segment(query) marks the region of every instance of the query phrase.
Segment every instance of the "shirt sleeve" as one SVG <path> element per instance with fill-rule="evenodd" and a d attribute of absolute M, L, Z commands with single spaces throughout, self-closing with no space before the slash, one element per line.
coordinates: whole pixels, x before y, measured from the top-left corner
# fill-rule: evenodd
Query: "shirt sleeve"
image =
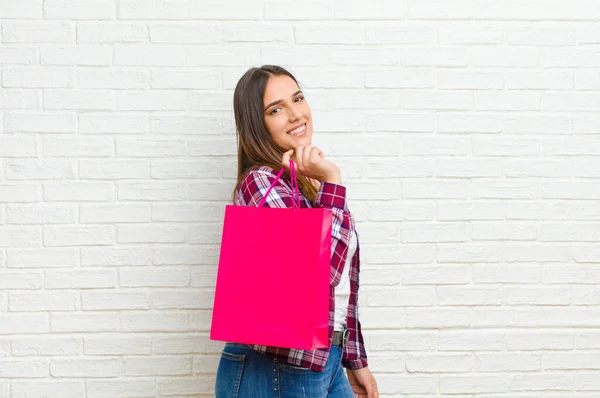
<path fill-rule="evenodd" d="M 346 260 L 350 239 L 354 224 L 351 214 L 348 209 L 346 199 L 346 188 L 341 185 L 326 183 L 321 183 L 314 205 L 317 207 L 331 209 L 332 213 L 332 242 L 331 251 L 330 284 L 334 287 L 339 284 Z M 258 206 L 277 176 L 271 169 L 267 170 L 263 168 L 250 171 L 241 184 L 235 196 L 234 205 Z M 292 190 L 289 184 L 280 178 L 267 197 L 264 206 L 275 208 L 293 208 Z"/>
<path fill-rule="evenodd" d="M 359 247 L 352 260 L 353 264 L 351 268 L 350 277 L 351 291 L 347 316 L 347 325 L 349 333 L 348 341 L 343 350 L 342 361 L 342 365 L 347 368 L 354 370 L 366 367 L 368 366 L 367 357 L 361 326 L 358 315 L 358 302 L 359 280 L 360 256 Z"/>

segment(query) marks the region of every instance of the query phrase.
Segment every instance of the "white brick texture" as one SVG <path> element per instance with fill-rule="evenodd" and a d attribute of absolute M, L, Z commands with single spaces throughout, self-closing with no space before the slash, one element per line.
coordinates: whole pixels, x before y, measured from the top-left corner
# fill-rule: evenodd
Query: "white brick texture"
<path fill-rule="evenodd" d="M 280 64 L 295 74 L 313 111 L 316 142 L 340 166 L 362 245 L 360 316 L 370 361 L 382 398 L 559 398 L 600 397 L 600 7 L 597 0 L 171 0 L 0 0 L 0 398 L 212 397 L 222 343 L 208 339 L 224 208 L 230 200 L 236 174 L 236 144 L 232 108 L 233 89 L 247 68 L 264 64 Z"/>

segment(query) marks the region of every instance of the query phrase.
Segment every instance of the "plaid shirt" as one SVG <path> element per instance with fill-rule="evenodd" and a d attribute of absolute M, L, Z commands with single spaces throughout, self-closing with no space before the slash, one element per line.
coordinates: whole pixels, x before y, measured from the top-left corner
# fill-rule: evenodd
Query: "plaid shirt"
<path fill-rule="evenodd" d="M 329 347 L 332 343 L 335 306 L 335 288 L 339 283 L 345 265 L 351 234 L 355 232 L 355 224 L 346 202 L 346 190 L 344 186 L 328 183 L 322 183 L 318 192 L 315 203 L 311 203 L 302 195 L 301 207 L 319 207 L 332 209 L 332 249 L 330 273 L 329 328 Z M 368 366 L 358 313 L 359 268 L 360 264 L 359 255 L 358 247 L 351 261 L 350 276 L 350 282 L 351 290 L 346 322 L 349 330 L 349 340 L 343 351 L 342 366 L 351 369 L 358 369 Z M 264 166 L 259 168 L 251 170 L 240 185 L 235 194 L 234 205 L 258 206 L 268 189 L 275 180 L 276 176 L 272 168 Z M 303 350 L 255 345 L 250 346 L 259 352 L 284 360 L 290 364 L 322 372 L 326 364 L 330 349 Z M 293 207 L 291 184 L 281 178 L 271 191 L 265 203 L 266 207 L 283 208 Z"/>

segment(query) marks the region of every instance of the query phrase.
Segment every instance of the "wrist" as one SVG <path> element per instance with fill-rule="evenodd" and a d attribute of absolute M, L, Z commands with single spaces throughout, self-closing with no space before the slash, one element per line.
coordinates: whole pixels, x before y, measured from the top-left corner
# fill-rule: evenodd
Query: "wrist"
<path fill-rule="evenodd" d="M 342 185 L 342 181 L 341 174 L 340 172 L 336 172 L 327 175 L 323 178 L 321 182 L 325 182 L 338 185 Z"/>

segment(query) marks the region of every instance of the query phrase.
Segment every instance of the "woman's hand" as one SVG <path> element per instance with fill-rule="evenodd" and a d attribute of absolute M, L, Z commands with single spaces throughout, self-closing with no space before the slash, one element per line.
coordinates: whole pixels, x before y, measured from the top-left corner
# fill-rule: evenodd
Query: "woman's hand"
<path fill-rule="evenodd" d="M 319 148 L 312 146 L 300 146 L 292 150 L 285 152 L 282 159 L 282 165 L 289 169 L 290 165 L 290 159 L 294 161 L 298 173 L 310 178 L 316 179 L 320 182 L 326 182 L 333 183 L 338 185 L 342 183 L 340 169 L 336 164 L 325 158 L 323 153 Z"/>
<path fill-rule="evenodd" d="M 357 398 L 379 398 L 377 384 L 370 370 L 366 367 L 356 370 L 347 369 L 347 375 L 348 379 Z"/>

